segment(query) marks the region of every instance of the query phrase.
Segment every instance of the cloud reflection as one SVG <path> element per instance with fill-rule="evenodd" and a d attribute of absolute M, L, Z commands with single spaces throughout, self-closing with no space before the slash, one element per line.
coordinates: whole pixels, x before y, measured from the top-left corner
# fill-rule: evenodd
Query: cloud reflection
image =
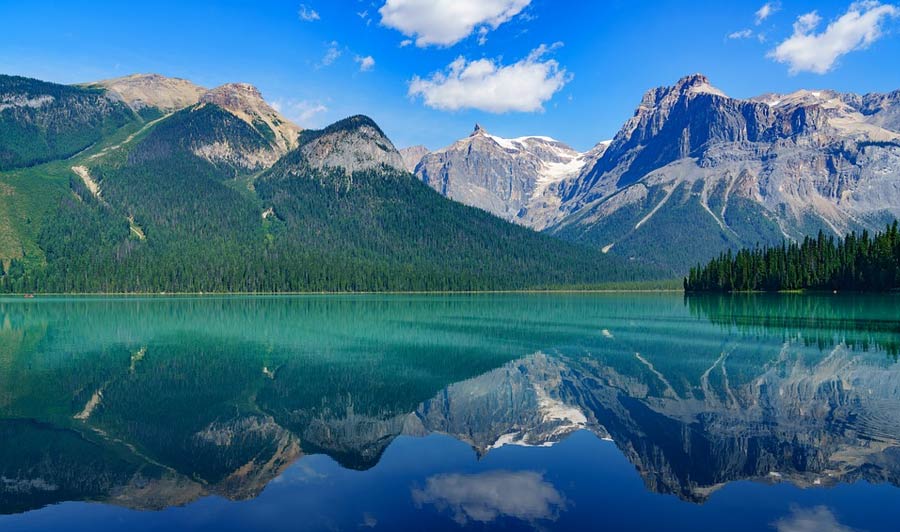
<path fill-rule="evenodd" d="M 484 473 L 468 475 L 458 474 L 442 474 L 427 478 L 425 487 L 412 489 L 412 497 L 417 506 L 432 505 L 441 511 L 450 510 L 456 522 L 463 525 L 471 521 L 487 523 L 503 516 L 516 518 L 524 521 L 555 520 L 566 505 L 566 499 L 540 473 L 525 471 L 519 472 L 493 471 Z"/>
<path fill-rule="evenodd" d="M 818 506 L 813 508 L 793 508 L 791 514 L 776 521 L 773 525 L 778 532 L 852 532 L 855 530 L 838 522 L 831 510 L 824 506 Z"/>

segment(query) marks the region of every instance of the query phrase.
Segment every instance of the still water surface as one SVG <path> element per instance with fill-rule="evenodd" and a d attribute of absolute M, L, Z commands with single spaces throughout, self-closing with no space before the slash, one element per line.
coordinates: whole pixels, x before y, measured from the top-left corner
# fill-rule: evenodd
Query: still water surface
<path fill-rule="evenodd" d="M 900 298 L 867 296 L 748 296 L 685 298 L 680 295 L 618 295 L 354 296 L 0 300 L 0 530 L 392 530 L 531 529 L 684 530 L 896 530 L 900 516 Z"/>

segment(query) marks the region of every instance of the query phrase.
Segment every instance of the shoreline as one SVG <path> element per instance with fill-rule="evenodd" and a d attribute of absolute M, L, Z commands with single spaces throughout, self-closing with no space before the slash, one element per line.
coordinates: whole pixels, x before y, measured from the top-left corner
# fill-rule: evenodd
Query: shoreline
<path fill-rule="evenodd" d="M 296 296 L 345 296 L 368 295 L 467 295 L 540 294 L 595 294 L 618 293 L 685 293 L 683 289 L 626 289 L 588 289 L 504 290 L 448 291 L 358 291 L 354 292 L 346 291 L 290 292 L 95 292 L 73 293 L 10 293 L 0 294 L 0 299 L 9 298 L 37 299 L 48 297 L 56 298 L 67 297 L 153 297 L 157 298 L 176 297 L 226 297 L 249 296 L 263 297 Z"/>

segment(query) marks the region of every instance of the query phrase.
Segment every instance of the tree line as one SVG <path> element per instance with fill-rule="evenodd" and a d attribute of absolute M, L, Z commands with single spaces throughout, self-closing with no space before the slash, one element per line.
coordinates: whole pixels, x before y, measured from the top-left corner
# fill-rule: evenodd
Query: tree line
<path fill-rule="evenodd" d="M 854 232 L 841 239 L 825 235 L 821 230 L 815 238 L 807 237 L 801 242 L 784 243 L 779 246 L 768 246 L 741 250 L 736 253 L 728 250 L 707 264 L 693 267 L 684 281 L 684 289 L 689 292 L 710 292 L 816 290 L 885 291 L 900 289 L 900 232 L 897 221 L 873 236 L 865 229 L 860 235 Z"/>

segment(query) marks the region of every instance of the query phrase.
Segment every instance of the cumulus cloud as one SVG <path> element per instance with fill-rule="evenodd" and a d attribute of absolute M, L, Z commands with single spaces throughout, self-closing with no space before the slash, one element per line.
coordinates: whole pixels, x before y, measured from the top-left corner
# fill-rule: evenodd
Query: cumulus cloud
<path fill-rule="evenodd" d="M 747 39 L 751 38 L 754 34 L 751 29 L 746 29 L 734 32 L 726 36 L 729 39 L 734 40 Z"/>
<path fill-rule="evenodd" d="M 320 16 L 318 12 L 304 4 L 302 4 L 298 11 L 298 15 L 301 20 L 309 22 L 314 21 L 320 20 Z"/>
<path fill-rule="evenodd" d="M 426 487 L 412 489 L 412 498 L 417 506 L 432 505 L 441 511 L 449 510 L 458 524 L 464 525 L 471 521 L 482 523 L 489 523 L 502 516 L 510 517 L 530 522 L 541 520 L 555 520 L 566 505 L 565 499 L 540 473 L 528 472 L 494 471 L 472 475 L 452 474 L 437 475 L 426 479 Z"/>
<path fill-rule="evenodd" d="M 900 15 L 900 9 L 893 5 L 880 3 L 873 0 L 852 3 L 847 12 L 836 20 L 830 23 L 822 33 L 814 33 L 821 22 L 821 17 L 814 11 L 801 16 L 795 22 L 792 36 L 780 44 L 767 55 L 774 60 L 789 65 L 790 72 L 794 74 L 805 71 L 823 74 L 831 70 L 838 58 L 850 52 L 865 49 L 883 35 L 882 26 L 886 20 Z"/>
<path fill-rule="evenodd" d="M 756 20 L 756 25 L 759 25 L 767 19 L 772 15 L 780 10 L 781 6 L 780 2 L 768 2 L 758 9 L 755 14 Z"/>
<path fill-rule="evenodd" d="M 789 516 L 783 518 L 775 522 L 773 525 L 778 532 L 853 532 L 853 529 L 838 522 L 832 512 L 827 507 L 819 506 L 810 509 L 794 508 Z"/>
<path fill-rule="evenodd" d="M 328 107 L 321 103 L 307 100 L 276 100 L 270 104 L 275 110 L 302 127 L 307 128 L 314 128 L 321 127 L 326 124 L 321 122 L 322 115 L 328 111 Z"/>
<path fill-rule="evenodd" d="M 375 62 L 374 58 L 371 56 L 356 56 L 355 60 L 359 65 L 360 71 L 365 72 L 372 70 L 374 68 Z"/>
<path fill-rule="evenodd" d="M 454 61 L 443 71 L 439 71 L 424 79 L 417 76 L 410 81 L 409 92 L 410 97 L 422 97 L 427 106 L 442 110 L 476 109 L 493 113 L 520 112 L 533 112 L 543 110 L 543 104 L 550 99 L 570 81 L 571 77 L 554 59 L 545 59 L 545 55 L 562 44 L 558 43 L 550 47 L 543 45 L 532 51 L 528 57 L 510 65 L 503 65 L 494 60 L 484 59 L 470 61 L 461 56 Z"/>
<path fill-rule="evenodd" d="M 381 23 L 386 26 L 398 30 L 408 37 L 414 38 L 417 46 L 424 47 L 431 45 L 450 46 L 464 39 L 476 31 L 495 29 L 518 15 L 530 4 L 532 0 L 387 0 L 380 9 Z M 484 39 L 484 34 L 480 34 L 480 39 Z"/>

